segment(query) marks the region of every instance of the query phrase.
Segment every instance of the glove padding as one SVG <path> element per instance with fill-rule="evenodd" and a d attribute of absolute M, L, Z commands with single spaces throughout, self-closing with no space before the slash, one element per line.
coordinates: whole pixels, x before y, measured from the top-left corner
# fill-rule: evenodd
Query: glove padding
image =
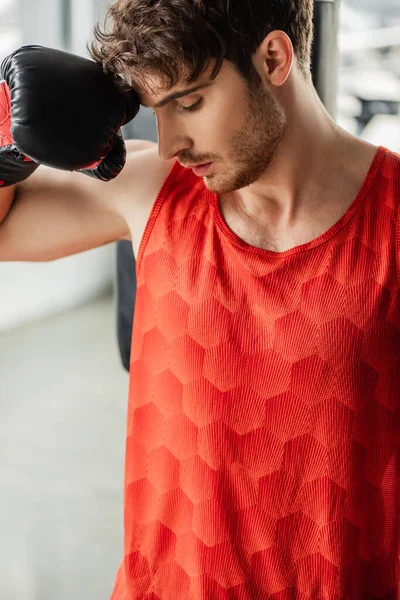
<path fill-rule="evenodd" d="M 112 79 L 102 71 L 101 66 L 91 60 L 62 51 L 36 46 L 24 46 L 13 53 L 2 62 L 0 73 L 8 87 L 11 103 L 11 147 L 19 156 L 28 157 L 37 164 L 42 164 L 62 170 L 79 171 L 102 180 L 107 181 L 118 175 L 125 163 L 126 151 L 120 128 L 135 117 L 140 107 L 139 101 L 134 91 L 125 92 L 120 90 Z M 0 179 L 6 179 L 3 175 L 2 166 L 0 161 Z M 3 116 L 0 111 L 0 123 Z"/>

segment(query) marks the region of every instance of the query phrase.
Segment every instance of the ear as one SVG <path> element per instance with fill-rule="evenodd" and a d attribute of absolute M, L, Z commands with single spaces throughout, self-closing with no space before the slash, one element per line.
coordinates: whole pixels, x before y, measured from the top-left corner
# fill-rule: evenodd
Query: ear
<path fill-rule="evenodd" d="M 253 57 L 253 62 L 256 69 L 263 80 L 277 87 L 281 86 L 285 83 L 289 76 L 293 67 L 294 59 L 294 54 L 293 45 L 288 35 L 284 32 L 280 30 L 276 30 L 268 34 L 257 49 Z"/>

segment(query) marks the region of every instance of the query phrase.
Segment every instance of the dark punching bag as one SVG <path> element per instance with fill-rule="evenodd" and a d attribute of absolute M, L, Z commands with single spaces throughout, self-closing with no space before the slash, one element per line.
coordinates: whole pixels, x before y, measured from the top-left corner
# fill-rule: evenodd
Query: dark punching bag
<path fill-rule="evenodd" d="M 117 314 L 117 336 L 120 355 L 124 368 L 129 372 L 129 366 L 132 332 L 133 316 L 136 292 L 136 280 L 135 267 L 136 265 L 131 242 L 125 240 L 117 243 L 116 260 L 116 277 L 115 281 Z"/>
<path fill-rule="evenodd" d="M 315 0 L 314 13 L 314 38 L 312 58 L 312 73 L 314 85 L 321 99 L 332 118 L 336 119 L 337 88 L 338 78 L 338 47 L 337 43 L 339 4 L 339 0 Z M 116 291 L 117 321 L 117 335 L 120 354 L 124 368 L 129 372 L 132 329 L 136 290 L 135 261 L 131 243 L 127 241 L 117 242 L 117 263 L 115 283 Z M 132 125 L 133 129 L 124 128 L 124 136 L 145 139 L 156 140 L 154 120 L 150 113 L 142 109 Z"/>

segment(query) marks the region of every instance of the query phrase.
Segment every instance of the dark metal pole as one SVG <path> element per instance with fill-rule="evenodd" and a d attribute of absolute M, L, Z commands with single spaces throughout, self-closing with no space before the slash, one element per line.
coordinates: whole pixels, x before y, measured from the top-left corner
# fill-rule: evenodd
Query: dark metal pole
<path fill-rule="evenodd" d="M 339 60 L 338 40 L 339 18 L 339 6 L 340 0 L 314 0 L 314 37 L 312 61 L 312 73 L 314 85 L 321 100 L 333 119 L 336 119 L 337 111 L 338 64 Z"/>

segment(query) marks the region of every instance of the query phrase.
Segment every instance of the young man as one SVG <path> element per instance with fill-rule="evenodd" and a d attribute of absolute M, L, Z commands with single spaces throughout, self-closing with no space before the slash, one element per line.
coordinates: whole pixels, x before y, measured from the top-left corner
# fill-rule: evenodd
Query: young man
<path fill-rule="evenodd" d="M 124 171 L 109 183 L 42 167 L 15 188 L 1 190 L 3 220 L 0 230 L 1 260 L 50 260 L 124 238 L 132 240 L 137 263 L 137 295 L 132 343 L 126 453 L 124 558 L 115 584 L 112 600 L 354 599 L 397 598 L 399 586 L 399 505 L 400 215 L 400 157 L 387 149 L 365 143 L 343 131 L 330 118 L 313 88 L 310 73 L 313 0 L 243 0 L 232 2 L 225 0 L 120 0 L 110 7 L 112 27 L 106 32 L 96 28 L 92 56 L 104 69 L 135 89 L 142 104 L 153 107 L 158 121 L 159 145 L 131 142 Z"/>

